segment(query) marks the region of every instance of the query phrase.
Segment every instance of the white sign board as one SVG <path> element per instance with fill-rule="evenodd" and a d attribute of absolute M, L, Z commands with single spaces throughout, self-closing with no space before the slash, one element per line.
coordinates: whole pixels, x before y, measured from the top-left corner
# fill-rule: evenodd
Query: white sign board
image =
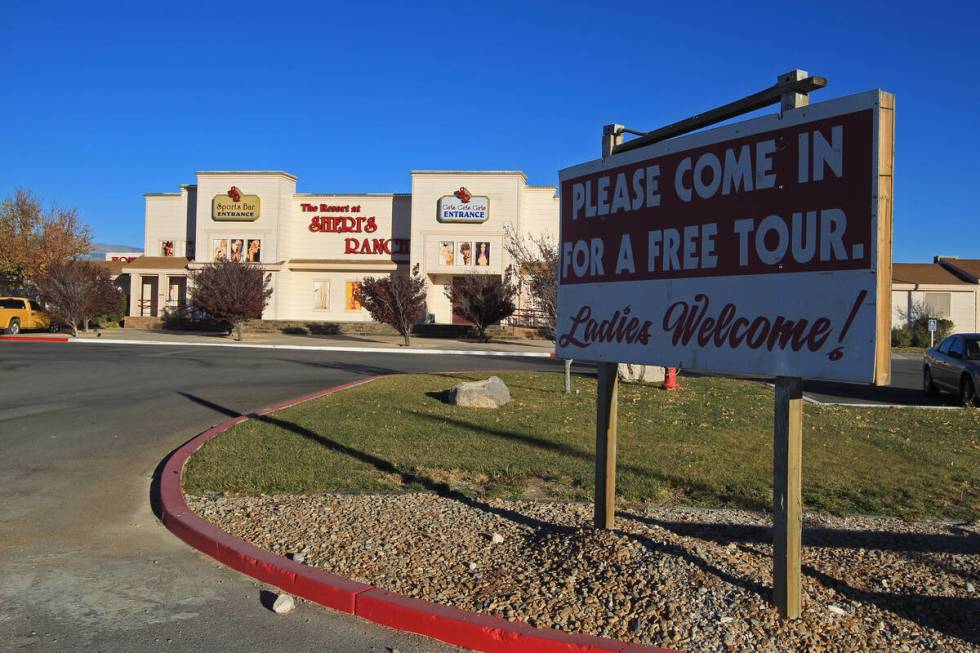
<path fill-rule="evenodd" d="M 439 222 L 448 223 L 463 223 L 476 224 L 486 222 L 489 217 L 489 196 L 472 196 L 466 189 L 462 187 L 453 194 L 439 198 L 437 208 L 437 218 Z"/>
<path fill-rule="evenodd" d="M 935 319 L 929 319 L 928 322 L 928 330 L 931 334 L 937 330 L 937 320 Z"/>
<path fill-rule="evenodd" d="M 873 91 L 676 138 L 561 170 L 561 220 L 557 356 L 583 360 L 647 364 L 711 371 L 883 383 L 889 379 L 888 326 L 890 311 L 891 230 L 891 189 L 894 100 L 890 94 Z"/>

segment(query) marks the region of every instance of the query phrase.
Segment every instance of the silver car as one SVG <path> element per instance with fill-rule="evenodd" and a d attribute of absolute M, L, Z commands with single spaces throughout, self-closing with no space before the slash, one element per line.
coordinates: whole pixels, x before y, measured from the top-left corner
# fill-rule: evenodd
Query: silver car
<path fill-rule="evenodd" d="M 924 390 L 930 395 L 935 396 L 941 390 L 952 392 L 959 396 L 965 406 L 980 406 L 977 390 L 980 385 L 980 332 L 971 334 L 955 334 L 947 337 L 937 346 L 929 349 L 924 356 L 923 381 Z"/>

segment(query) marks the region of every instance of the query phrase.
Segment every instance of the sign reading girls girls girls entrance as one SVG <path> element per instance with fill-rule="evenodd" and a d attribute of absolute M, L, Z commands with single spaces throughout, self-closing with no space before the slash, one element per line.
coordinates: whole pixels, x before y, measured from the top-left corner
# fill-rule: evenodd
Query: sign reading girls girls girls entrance
<path fill-rule="evenodd" d="M 723 372 L 884 383 L 890 375 L 887 332 L 890 319 L 891 215 L 894 97 L 886 92 L 872 91 L 655 143 L 561 170 L 561 246 L 557 341 L 557 357 L 606 362 L 627 362 Z"/>
<path fill-rule="evenodd" d="M 482 223 L 487 221 L 489 217 L 489 196 L 473 196 L 465 187 L 461 187 L 451 195 L 443 196 L 438 200 L 437 215 L 438 221 L 444 223 Z"/>

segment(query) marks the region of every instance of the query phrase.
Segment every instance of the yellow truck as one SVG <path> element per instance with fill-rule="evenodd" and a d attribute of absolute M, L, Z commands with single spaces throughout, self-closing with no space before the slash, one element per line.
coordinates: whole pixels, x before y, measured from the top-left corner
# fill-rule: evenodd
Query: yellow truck
<path fill-rule="evenodd" d="M 26 329 L 52 329 L 52 324 L 50 317 L 36 301 L 21 297 L 0 297 L 0 333 L 15 335 Z"/>

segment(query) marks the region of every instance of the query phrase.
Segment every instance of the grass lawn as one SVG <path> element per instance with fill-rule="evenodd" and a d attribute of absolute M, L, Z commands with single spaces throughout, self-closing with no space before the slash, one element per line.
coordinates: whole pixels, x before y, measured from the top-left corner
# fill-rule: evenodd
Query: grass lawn
<path fill-rule="evenodd" d="M 473 374 L 394 376 L 238 425 L 205 445 L 187 464 L 186 492 L 307 493 L 326 491 L 404 491 L 446 486 L 469 495 L 575 499 L 591 499 L 593 488 L 595 379 L 577 375 L 573 382 L 580 395 L 561 394 L 561 373 L 503 373 L 515 401 L 497 410 L 465 409 L 444 404 L 440 394 L 459 381 L 484 378 Z M 803 488 L 805 509 L 835 513 L 976 519 L 980 516 L 980 410 L 935 410 L 804 406 Z M 769 510 L 771 493 L 773 390 L 763 384 L 725 379 L 684 377 L 682 390 L 672 392 L 631 384 L 620 384 L 619 414 L 618 495 L 623 502 L 646 501 L 699 506 Z"/>

